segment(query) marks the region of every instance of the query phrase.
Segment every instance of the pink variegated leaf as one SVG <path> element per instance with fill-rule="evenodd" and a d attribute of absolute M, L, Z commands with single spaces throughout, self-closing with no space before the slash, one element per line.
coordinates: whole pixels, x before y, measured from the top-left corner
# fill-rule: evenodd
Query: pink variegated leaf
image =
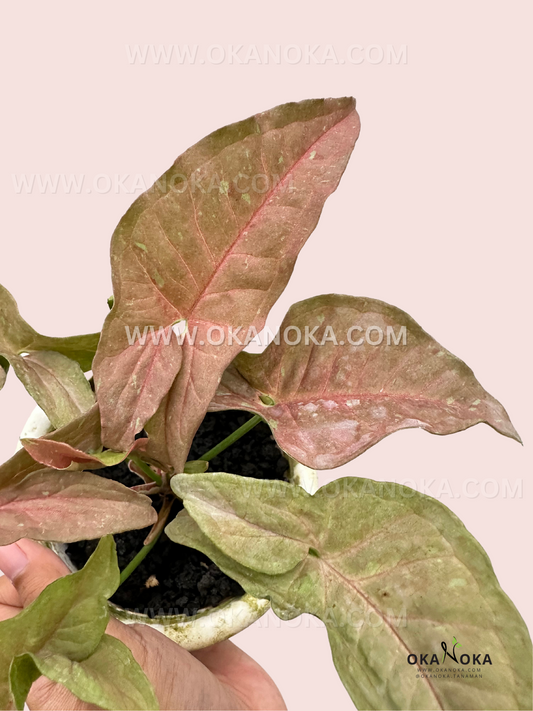
<path fill-rule="evenodd" d="M 21 440 L 23 447 L 35 461 L 53 469 L 74 471 L 87 470 L 93 470 L 116 465 L 125 460 L 133 450 L 143 450 L 148 440 L 144 438 L 136 439 L 128 451 L 124 452 L 116 452 L 112 450 L 106 450 L 95 453 L 87 453 L 64 442 L 51 440 L 46 438 L 27 438 Z"/>
<path fill-rule="evenodd" d="M 327 197 L 336 189 L 359 133 L 359 121 L 352 98 L 307 101 L 283 105 L 217 131 L 181 155 L 167 173 L 131 207 L 117 227 L 111 244 L 115 303 L 105 323 L 94 365 L 97 394 L 101 409 L 104 446 L 120 450 L 128 448 L 134 436 L 155 413 L 164 397 L 163 409 L 150 428 L 151 455 L 181 472 L 193 437 L 214 394 L 223 371 L 243 346 L 229 340 L 230 329 L 262 328 L 268 312 L 286 286 L 301 248 L 315 227 Z M 150 332 L 143 347 L 139 339 L 145 328 L 166 333 L 178 320 L 186 320 L 188 332 L 183 342 L 181 366 L 178 340 L 171 337 L 169 345 L 155 345 Z M 136 345 L 129 345 L 138 326 Z M 159 377 L 150 377 L 156 367 Z"/>
<path fill-rule="evenodd" d="M 118 315 L 118 324 L 114 321 L 110 325 L 95 364 L 95 380 L 102 417 L 103 429 L 106 445 L 113 449 L 127 449 L 131 444 L 136 433 L 140 431 L 145 423 L 155 412 L 160 404 L 162 396 L 170 389 L 180 368 L 182 360 L 182 348 L 173 336 L 172 326 L 163 329 L 154 337 L 148 335 L 145 342 L 137 340 L 130 344 L 123 342 L 121 330 L 123 319 Z M 150 309 L 148 318 L 156 319 L 154 309 Z M 142 310 L 144 300 L 139 289 L 140 301 L 138 305 Z M 137 321 L 144 322 L 146 316 L 139 314 Z M 108 318 L 114 319 L 114 308 Z M 136 332 L 133 326 L 131 333 Z"/>
<path fill-rule="evenodd" d="M 94 405 L 91 409 L 64 427 L 46 435 L 46 439 L 56 442 L 63 442 L 83 452 L 91 452 L 98 451 L 101 446 L 101 432 L 100 417 L 98 405 Z M 8 485 L 21 481 L 29 474 L 43 468 L 42 464 L 35 461 L 23 447 L 12 457 L 0 466 L 0 489 Z"/>
<path fill-rule="evenodd" d="M 61 472 L 51 469 L 41 469 L 28 475 L 23 480 L 0 487 L 0 545 L 6 545 L 24 537 L 39 540 L 48 540 L 64 542 L 98 538 L 106 535 L 149 526 L 157 520 L 157 514 L 148 497 L 132 491 L 121 484 L 86 472 Z"/>
<path fill-rule="evenodd" d="M 225 372 L 209 410 L 243 409 L 261 415 L 272 427 L 274 437 L 281 448 L 301 463 L 317 469 L 335 468 L 354 458 L 386 436 L 401 429 L 419 427 L 435 434 L 452 434 L 484 421 L 505 436 L 521 441 L 503 406 L 483 389 L 468 366 L 441 346 L 403 311 L 378 300 L 336 295 L 323 295 L 292 305 L 281 326 L 278 345 L 275 340 L 260 354 L 241 353 Z M 302 341 L 291 346 L 299 332 Z"/>

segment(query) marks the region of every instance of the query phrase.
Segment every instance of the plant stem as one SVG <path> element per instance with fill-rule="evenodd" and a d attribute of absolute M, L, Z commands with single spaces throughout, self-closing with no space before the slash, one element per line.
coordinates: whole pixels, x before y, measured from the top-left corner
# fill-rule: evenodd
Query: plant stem
<path fill-rule="evenodd" d="M 135 464 L 143 473 L 160 486 L 162 485 L 162 480 L 160 476 L 153 471 L 151 467 L 147 464 L 136 454 L 130 454 L 127 459 Z"/>
<path fill-rule="evenodd" d="M 140 550 L 120 574 L 120 586 L 124 583 L 150 552 L 159 539 L 164 529 L 164 524 L 168 516 L 172 502 L 169 502 L 169 506 L 163 508 L 160 514 L 160 520 L 155 525 L 151 535 L 157 531 L 156 535 L 145 545 Z M 256 426 L 262 419 L 260 415 L 255 415 L 249 420 L 201 457 L 200 460 L 205 461 L 211 460 L 241 438 L 244 435 Z M 127 457 L 145 474 L 159 485 L 163 482 L 160 477 L 144 462 L 135 453 Z"/>
<path fill-rule="evenodd" d="M 121 586 L 140 564 L 156 544 L 164 529 L 162 527 L 161 529 L 148 545 L 143 546 L 135 556 L 120 574 L 120 584 Z"/>
<path fill-rule="evenodd" d="M 198 459 L 205 461 L 210 461 L 234 443 L 259 423 L 262 419 L 260 415 L 255 415 L 249 420 L 201 457 Z"/>

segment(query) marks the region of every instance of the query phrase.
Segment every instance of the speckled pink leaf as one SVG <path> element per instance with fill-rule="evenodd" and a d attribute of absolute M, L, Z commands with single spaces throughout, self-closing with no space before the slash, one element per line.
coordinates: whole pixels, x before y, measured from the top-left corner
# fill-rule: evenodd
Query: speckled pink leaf
<path fill-rule="evenodd" d="M 359 122 L 353 99 L 326 99 L 287 104 L 216 131 L 183 154 L 155 186 L 137 200 L 123 218 L 113 236 L 112 259 L 115 304 L 106 321 L 94 366 L 98 398 L 101 407 L 104 445 L 125 450 L 168 392 L 172 380 L 178 374 L 164 405 L 158 433 L 151 432 L 152 442 L 159 442 L 159 461 L 170 461 L 177 471 L 181 471 L 193 436 L 204 415 L 224 369 L 244 346 L 229 342 L 229 329 L 242 327 L 241 335 L 252 325 L 261 330 L 267 314 L 287 284 L 299 251 L 316 225 L 325 200 L 337 187 L 359 133 Z M 135 359 L 153 360 L 153 353 L 129 347 L 126 329 L 168 328 L 180 319 L 187 319 L 189 336 L 196 339 L 193 346 L 184 338 L 181 369 L 176 338 L 166 347 L 159 376 L 148 381 L 138 376 Z M 209 344 L 222 333 L 226 336 L 222 345 Z M 132 371 L 138 379 L 134 385 Z"/>
<path fill-rule="evenodd" d="M 171 387 L 182 363 L 182 348 L 173 336 L 171 327 L 164 328 L 160 333 L 161 337 L 157 344 L 149 335 L 144 343 L 138 340 L 131 345 L 123 342 L 125 317 L 115 314 L 113 308 L 106 324 L 102 345 L 96 356 L 94 373 L 102 419 L 103 435 L 106 445 L 114 449 L 123 450 L 130 446 L 134 437 L 157 409 L 163 396 Z M 158 317 L 158 307 L 154 298 L 154 305 L 148 316 L 139 315 L 137 320 L 148 318 L 157 323 Z M 139 301 L 136 306 L 142 311 L 146 299 L 139 288 Z M 114 302 L 118 311 L 122 302 L 118 299 Z M 136 318 L 131 313 L 130 322 Z M 133 302 L 130 296 L 128 304 Z"/>
<path fill-rule="evenodd" d="M 210 410 L 243 409 L 257 413 L 267 420 L 280 447 L 301 463 L 319 469 L 335 468 L 356 457 L 388 434 L 405 428 L 420 427 L 434 434 L 450 434 L 482 422 L 489 424 L 500 433 L 521 441 L 503 406 L 483 389 L 468 366 L 442 347 L 403 311 L 377 300 L 335 295 L 325 295 L 297 303 L 287 313 L 280 330 L 281 335 L 291 326 L 301 330 L 302 341 L 295 346 L 287 343 L 296 339 L 297 331 L 287 331 L 288 338 L 281 337 L 279 346 L 273 341 L 261 354 L 241 353 L 226 371 L 211 406 Z M 305 336 L 306 330 L 320 345 Z"/>
<path fill-rule="evenodd" d="M 98 405 L 94 405 L 91 409 L 64 427 L 46 435 L 46 438 L 55 442 L 64 442 L 77 449 L 84 451 L 98 451 L 101 446 L 101 432 L 100 417 Z M 0 489 L 9 484 L 13 484 L 22 480 L 29 474 L 42 468 L 42 464 L 35 461 L 23 447 L 0 467 Z"/>
<path fill-rule="evenodd" d="M 12 483 L 0 488 L 0 545 L 6 545 L 24 537 L 40 540 L 50 540 L 63 542 L 99 538 L 105 535 L 148 526 L 156 521 L 157 515 L 148 497 L 134 492 L 121 484 L 86 472 L 59 472 L 53 469 L 41 469 L 30 474 L 17 483 Z"/>
<path fill-rule="evenodd" d="M 87 453 L 64 442 L 51 440 L 46 438 L 27 438 L 21 440 L 23 447 L 35 461 L 53 469 L 75 471 L 99 469 L 105 467 L 114 466 L 125 460 L 132 451 L 144 448 L 148 440 L 144 438 L 136 439 L 128 451 L 124 452 L 118 452 L 111 450 L 107 450 L 94 453 Z"/>

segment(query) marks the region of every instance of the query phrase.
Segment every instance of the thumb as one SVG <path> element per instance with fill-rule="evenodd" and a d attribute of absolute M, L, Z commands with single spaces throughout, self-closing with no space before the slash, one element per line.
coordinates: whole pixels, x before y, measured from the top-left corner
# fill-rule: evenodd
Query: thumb
<path fill-rule="evenodd" d="M 70 571 L 57 555 L 43 545 L 29 539 L 22 539 L 17 542 L 0 548 L 0 570 L 10 579 L 20 598 L 23 608 L 28 605 L 53 581 L 68 574 Z"/>

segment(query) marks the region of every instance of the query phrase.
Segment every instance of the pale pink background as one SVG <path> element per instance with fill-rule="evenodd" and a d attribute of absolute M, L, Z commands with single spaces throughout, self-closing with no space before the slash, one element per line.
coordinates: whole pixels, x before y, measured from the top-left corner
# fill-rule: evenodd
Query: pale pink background
<path fill-rule="evenodd" d="M 355 95 L 362 120 L 361 137 L 338 192 L 328 201 L 319 226 L 302 254 L 291 283 L 272 312 L 269 323 L 275 329 L 291 302 L 319 293 L 336 292 L 381 298 L 406 310 L 438 340 L 472 366 L 481 383 L 504 403 L 524 440 L 525 448 L 483 426 L 444 439 L 413 430 L 396 434 L 338 472 L 321 473 L 322 484 L 341 473 L 387 480 L 447 478 L 456 493 L 466 477 L 523 479 L 523 498 L 440 498 L 458 514 L 488 552 L 501 583 L 528 622 L 532 623 L 530 563 L 531 526 L 531 380 L 530 257 L 531 133 L 530 48 L 531 4 L 524 2 L 341 2 L 278 1 L 260 4 L 237 2 L 93 2 L 89 5 L 56 1 L 3 4 L 0 50 L 2 87 L 0 196 L 2 221 L 0 280 L 16 297 L 23 315 L 42 333 L 61 335 L 98 330 L 107 311 L 106 298 L 111 293 L 107 243 L 116 224 L 135 196 L 130 194 L 16 195 L 12 173 L 160 174 L 189 145 L 216 128 L 282 102 L 320 96 Z M 291 710 L 352 707 L 334 671 L 325 634 L 311 619 L 281 625 L 273 616 L 236 637 L 236 642 L 260 661 L 278 683 Z M 340 55 L 349 44 L 408 45 L 408 64 L 314 65 L 129 65 L 124 45 L 137 43 L 243 44 L 334 44 Z M 32 403 L 12 374 L 0 396 L 2 408 L 1 460 L 9 457 Z"/>

